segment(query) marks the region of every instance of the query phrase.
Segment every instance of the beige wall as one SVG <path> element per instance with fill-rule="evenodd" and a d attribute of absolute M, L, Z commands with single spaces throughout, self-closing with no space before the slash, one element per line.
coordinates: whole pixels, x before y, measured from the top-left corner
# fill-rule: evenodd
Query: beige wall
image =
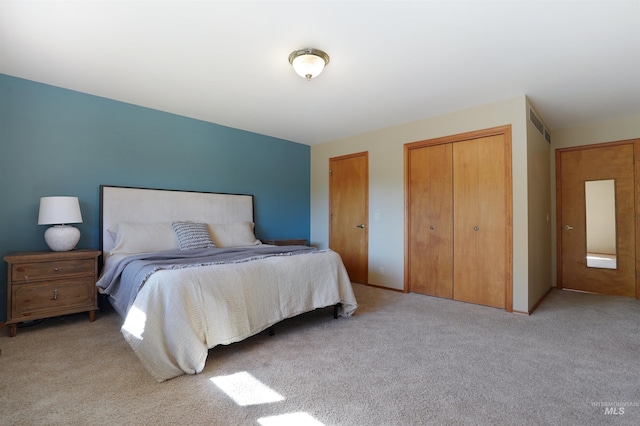
<path fill-rule="evenodd" d="M 329 158 L 358 152 L 369 151 L 369 283 L 395 289 L 404 289 L 404 144 L 429 139 L 510 124 L 512 129 L 513 219 L 513 308 L 517 311 L 528 311 L 530 306 L 529 277 L 529 238 L 540 226 L 546 227 L 546 213 L 534 200 L 544 196 L 536 191 L 533 201 L 529 199 L 528 175 L 530 150 L 535 154 L 534 164 L 539 164 L 541 156 L 537 147 L 529 147 L 527 143 L 527 99 L 524 95 L 482 106 L 317 145 L 311 146 L 311 244 L 323 248 L 328 247 L 328 166 Z M 529 216 L 533 212 L 538 219 L 543 214 L 545 223 L 529 230 Z M 546 282 L 548 287 L 548 280 L 540 279 L 541 283 Z M 548 245 L 545 249 L 548 257 Z M 548 156 L 543 161 L 548 163 Z"/>
<path fill-rule="evenodd" d="M 552 133 L 552 154 L 550 159 L 551 177 L 551 185 L 554 190 L 552 200 L 552 223 L 554 224 L 552 228 L 552 243 L 551 247 L 552 257 L 552 270 L 555 271 L 557 266 L 556 229 L 555 225 L 556 219 L 556 211 L 555 188 L 556 183 L 555 174 L 555 150 L 563 148 L 609 142 L 640 138 L 640 114 L 630 116 L 592 123 L 579 126 L 555 130 Z M 552 285 L 557 286 L 557 277 L 555 272 L 552 277 Z"/>
<path fill-rule="evenodd" d="M 529 310 L 543 297 L 550 288 L 552 275 L 550 250 L 551 240 L 551 199 L 552 193 L 550 183 L 550 171 L 549 158 L 551 154 L 551 149 L 549 144 L 527 118 L 527 161 L 528 167 L 527 171 L 528 179 L 528 227 L 529 243 L 528 306 Z"/>
<path fill-rule="evenodd" d="M 346 138 L 311 147 L 311 243 L 322 248 L 328 247 L 328 160 L 332 157 L 365 151 L 369 151 L 369 283 L 395 289 L 404 289 L 404 144 L 508 124 L 512 124 L 513 222 L 513 307 L 515 311 L 529 311 L 557 280 L 556 272 L 555 201 L 555 150 L 560 148 L 640 138 L 640 115 L 620 118 L 552 131 L 552 142 L 550 147 L 527 119 L 528 100 L 525 95 L 479 107 Z"/>

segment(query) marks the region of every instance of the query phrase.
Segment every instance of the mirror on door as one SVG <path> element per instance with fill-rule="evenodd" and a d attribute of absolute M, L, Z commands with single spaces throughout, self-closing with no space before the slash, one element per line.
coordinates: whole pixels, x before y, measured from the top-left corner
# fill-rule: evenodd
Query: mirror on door
<path fill-rule="evenodd" d="M 615 179 L 603 180 L 585 181 L 586 224 L 587 262 L 587 267 L 610 269 L 617 269 L 616 240 Z"/>

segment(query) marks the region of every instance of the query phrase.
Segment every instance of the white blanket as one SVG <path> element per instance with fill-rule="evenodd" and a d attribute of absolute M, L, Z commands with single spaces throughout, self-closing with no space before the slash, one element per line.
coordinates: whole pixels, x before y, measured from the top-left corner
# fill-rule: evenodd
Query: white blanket
<path fill-rule="evenodd" d="M 193 374 L 201 372 L 204 367 L 209 348 L 240 341 L 261 331 L 282 320 L 308 311 L 341 303 L 339 314 L 347 318 L 355 311 L 357 305 L 348 275 L 339 255 L 330 250 L 288 257 L 271 257 L 238 264 L 211 265 L 182 269 L 157 271 L 151 275 L 138 294 L 126 317 L 121 331 L 146 369 L 160 382 L 186 373 Z"/>

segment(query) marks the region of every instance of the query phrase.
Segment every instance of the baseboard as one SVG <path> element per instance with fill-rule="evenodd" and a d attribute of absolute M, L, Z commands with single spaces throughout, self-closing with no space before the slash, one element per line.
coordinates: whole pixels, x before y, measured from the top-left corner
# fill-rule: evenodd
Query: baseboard
<path fill-rule="evenodd" d="M 550 287 L 545 293 L 536 303 L 529 311 L 524 311 L 512 310 L 512 313 L 525 315 L 529 316 L 537 309 L 542 302 L 547 296 L 555 287 Z M 398 289 L 386 287 L 378 285 L 370 284 L 361 284 L 366 286 L 386 290 L 393 291 L 403 293 L 405 293 L 404 289 Z M 452 300 L 454 299 L 449 299 Z"/>
<path fill-rule="evenodd" d="M 404 289 L 399 289 L 391 288 L 383 286 L 371 284 L 361 284 L 370 287 L 386 290 L 388 290 L 398 292 L 405 293 Z"/>
<path fill-rule="evenodd" d="M 540 305 L 543 301 L 550 293 L 554 288 L 555 287 L 550 287 L 532 307 L 528 312 L 526 311 L 521 311 L 513 310 L 513 314 L 514 313 L 525 315 L 531 315 Z"/>

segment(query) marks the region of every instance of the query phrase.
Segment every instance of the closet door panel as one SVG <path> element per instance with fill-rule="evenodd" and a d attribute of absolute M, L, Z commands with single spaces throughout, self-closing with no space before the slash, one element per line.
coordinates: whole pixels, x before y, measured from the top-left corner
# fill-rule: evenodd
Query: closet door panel
<path fill-rule="evenodd" d="M 480 170 L 479 219 L 481 226 L 478 232 L 480 241 L 479 274 L 486 280 L 481 293 L 481 299 L 478 303 L 501 308 L 505 308 L 505 286 L 507 263 L 507 235 L 506 210 L 512 206 L 507 206 L 506 167 L 505 144 L 503 135 L 497 135 L 479 140 L 479 148 L 480 156 L 483 160 Z"/>
<path fill-rule="evenodd" d="M 454 216 L 454 299 L 467 302 L 476 303 L 480 298 L 480 287 L 476 284 L 483 279 L 477 276 L 478 270 L 480 246 L 479 233 L 473 229 L 478 226 L 479 196 L 479 180 L 478 146 L 476 140 L 453 143 Z"/>
<path fill-rule="evenodd" d="M 409 255 L 409 291 L 452 299 L 453 293 L 453 248 L 452 147 L 450 143 L 411 149 L 408 162 L 409 174 L 409 214 L 410 232 Z"/>
<path fill-rule="evenodd" d="M 505 149 L 504 136 L 498 135 L 453 143 L 454 218 L 454 299 L 472 303 L 505 308 L 506 235 L 507 229 L 506 218 Z"/>

